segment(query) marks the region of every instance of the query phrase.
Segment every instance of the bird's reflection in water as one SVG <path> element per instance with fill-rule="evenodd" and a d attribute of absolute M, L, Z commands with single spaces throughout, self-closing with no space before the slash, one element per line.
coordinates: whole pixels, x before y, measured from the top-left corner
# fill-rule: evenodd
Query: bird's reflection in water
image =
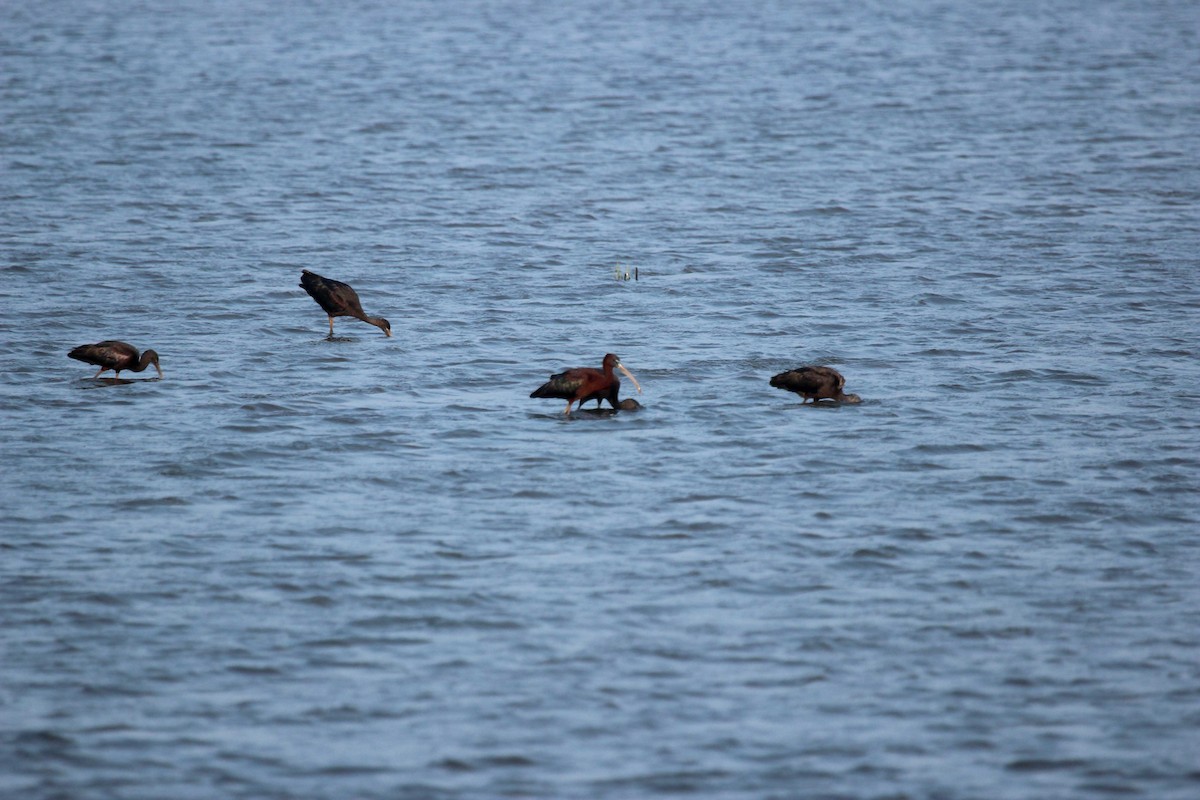
<path fill-rule="evenodd" d="M 100 377 L 89 379 L 82 379 L 78 388 L 83 389 L 91 389 L 108 388 L 116 386 L 150 382 L 160 382 L 161 378 L 155 377 L 140 379 L 133 379 L 110 377 Z"/>

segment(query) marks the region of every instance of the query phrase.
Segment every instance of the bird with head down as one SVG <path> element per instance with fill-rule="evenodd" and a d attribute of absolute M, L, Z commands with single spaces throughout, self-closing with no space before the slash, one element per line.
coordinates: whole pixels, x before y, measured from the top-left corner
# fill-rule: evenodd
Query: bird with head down
<path fill-rule="evenodd" d="M 160 379 L 163 375 L 157 352 L 153 350 L 147 350 L 139 355 L 138 349 L 123 341 L 107 340 L 93 344 L 83 345 L 74 348 L 67 354 L 71 358 L 99 366 L 99 371 L 92 377 L 96 378 L 108 370 L 114 370 L 118 379 L 121 371 L 143 372 L 151 363 L 157 371 Z"/>
<path fill-rule="evenodd" d="M 350 316 L 380 328 L 388 337 L 392 336 L 390 323 L 382 317 L 371 317 L 364 312 L 357 292 L 348 284 L 321 276 L 304 268 L 302 273 L 300 286 L 315 300 L 328 315 L 329 323 L 329 339 L 333 338 L 334 318 L 338 316 Z"/>
<path fill-rule="evenodd" d="M 770 380 L 771 386 L 793 392 L 803 397 L 803 402 L 816 402 L 824 398 L 846 403 L 860 403 L 861 399 L 857 394 L 844 394 L 845 378 L 836 370 L 827 366 L 803 366 L 773 376 Z"/>

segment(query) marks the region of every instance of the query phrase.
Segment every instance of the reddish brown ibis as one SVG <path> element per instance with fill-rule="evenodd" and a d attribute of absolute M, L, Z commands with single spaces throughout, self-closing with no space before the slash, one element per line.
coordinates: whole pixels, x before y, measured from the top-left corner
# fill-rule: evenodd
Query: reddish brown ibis
<path fill-rule="evenodd" d="M 633 382 L 639 393 L 641 392 L 640 384 L 621 362 L 618 356 L 610 353 L 605 355 L 601 369 L 583 367 L 571 369 L 552 375 L 547 382 L 531 393 L 530 397 L 543 397 L 564 399 L 568 401 L 564 414 L 569 414 L 574 403 L 578 402 L 580 406 L 588 400 L 596 400 L 598 408 L 602 400 L 607 400 L 614 408 L 618 408 L 618 397 L 620 382 L 614 373 L 614 369 L 619 369 Z"/>
<path fill-rule="evenodd" d="M 329 319 L 329 338 L 333 337 L 334 318 L 338 316 L 347 316 L 356 318 L 379 328 L 388 336 L 392 336 L 390 324 L 385 318 L 368 316 L 363 310 L 360 300 L 355 290 L 348 284 L 323 277 L 305 269 L 302 273 L 300 286 L 316 301 L 327 314 Z"/>
<path fill-rule="evenodd" d="M 107 370 L 114 370 L 118 378 L 121 371 L 126 370 L 137 372 L 145 370 L 148 365 L 153 364 L 160 379 L 163 374 L 159 362 L 159 355 L 153 350 L 147 350 L 139 355 L 139 350 L 126 342 L 111 340 L 93 344 L 77 346 L 67 354 L 71 358 L 101 367 L 94 378 Z"/>
<path fill-rule="evenodd" d="M 857 394 L 844 394 L 845 378 L 835 369 L 825 366 L 804 366 L 799 368 L 775 375 L 770 380 L 771 386 L 799 394 L 805 399 L 801 402 L 811 401 L 815 403 L 823 398 L 848 403 L 858 403 L 862 400 Z"/>

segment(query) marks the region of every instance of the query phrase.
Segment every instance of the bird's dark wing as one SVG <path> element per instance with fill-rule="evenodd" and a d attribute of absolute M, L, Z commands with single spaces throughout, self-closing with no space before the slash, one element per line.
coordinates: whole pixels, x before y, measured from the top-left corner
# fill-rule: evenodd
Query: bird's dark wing
<path fill-rule="evenodd" d="M 832 394 L 837 394 L 841 392 L 845 383 L 845 379 L 839 372 L 832 368 L 820 366 L 822 367 L 811 367 L 805 368 L 814 376 L 814 380 L 818 382 L 824 389 Z"/>
<path fill-rule="evenodd" d="M 529 397 L 544 397 L 566 399 L 572 399 L 588 378 L 588 370 L 584 368 L 578 368 L 551 375 L 549 380 L 533 392 Z"/>
<path fill-rule="evenodd" d="M 71 358 L 96 365 L 112 368 L 137 361 L 138 355 L 137 349 L 126 343 L 112 340 L 92 344 L 79 346 L 71 350 L 67 355 Z"/>
<path fill-rule="evenodd" d="M 816 388 L 809 373 L 802 368 L 777 374 L 770 379 L 771 386 L 798 393 L 813 392 Z"/>
<path fill-rule="evenodd" d="M 770 385 L 800 394 L 807 394 L 814 395 L 823 391 L 837 393 L 844 385 L 844 378 L 837 372 L 830 368 L 805 366 L 776 375 L 770 380 Z"/>
<path fill-rule="evenodd" d="M 346 283 L 326 278 L 305 270 L 302 274 L 300 286 L 331 316 L 362 314 L 361 304 L 358 296 L 354 289 Z"/>

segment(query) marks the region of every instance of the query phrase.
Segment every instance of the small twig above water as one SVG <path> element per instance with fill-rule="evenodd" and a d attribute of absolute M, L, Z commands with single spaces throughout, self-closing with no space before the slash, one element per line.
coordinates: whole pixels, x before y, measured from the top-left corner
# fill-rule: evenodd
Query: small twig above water
<path fill-rule="evenodd" d="M 619 281 L 623 280 L 627 281 L 631 279 L 635 281 L 639 280 L 639 267 L 634 267 L 631 273 L 628 267 L 624 268 L 618 263 L 615 268 L 615 279 Z"/>

